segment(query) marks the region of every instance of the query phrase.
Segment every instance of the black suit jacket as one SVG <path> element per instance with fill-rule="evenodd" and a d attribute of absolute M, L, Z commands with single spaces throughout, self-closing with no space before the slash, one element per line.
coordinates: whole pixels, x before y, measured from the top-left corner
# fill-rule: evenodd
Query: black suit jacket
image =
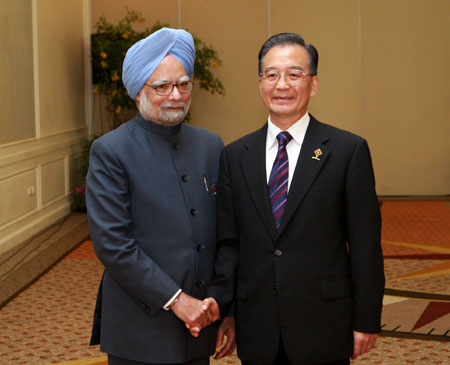
<path fill-rule="evenodd" d="M 218 194 L 218 249 L 216 261 L 216 276 L 209 289 L 209 294 L 216 297 L 223 312 L 235 294 L 238 356 L 248 362 L 269 362 L 274 359 L 281 335 L 288 356 L 295 364 L 333 361 L 351 356 L 353 344 L 353 330 L 370 333 L 379 332 L 384 283 L 383 264 L 380 242 L 381 221 L 370 154 L 365 140 L 353 134 L 319 122 L 311 116 L 290 188 L 280 228 L 276 230 L 271 211 L 266 182 L 265 157 L 267 126 L 228 145 L 222 152 Z M 318 148 L 322 153 L 317 159 L 313 159 Z"/>

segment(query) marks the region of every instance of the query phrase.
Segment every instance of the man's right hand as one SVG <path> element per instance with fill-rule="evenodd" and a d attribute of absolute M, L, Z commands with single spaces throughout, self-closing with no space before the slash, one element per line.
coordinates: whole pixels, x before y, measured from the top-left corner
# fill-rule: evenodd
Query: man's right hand
<path fill-rule="evenodd" d="M 201 330 L 219 318 L 219 308 L 216 301 L 212 298 L 207 298 L 201 301 L 188 295 L 181 291 L 177 301 L 170 306 L 170 308 L 177 317 L 184 322 L 186 326 L 194 337 L 198 337 Z"/>

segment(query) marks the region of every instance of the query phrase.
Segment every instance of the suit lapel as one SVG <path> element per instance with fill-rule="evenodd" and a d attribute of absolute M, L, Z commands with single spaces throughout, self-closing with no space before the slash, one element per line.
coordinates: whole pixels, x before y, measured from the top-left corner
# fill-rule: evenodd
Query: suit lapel
<path fill-rule="evenodd" d="M 267 183 L 265 159 L 266 151 L 267 122 L 266 125 L 251 137 L 253 138 L 248 140 L 244 147 L 246 150 L 242 156 L 241 161 L 244 177 L 246 181 L 249 193 L 266 228 L 271 236 L 275 239 L 277 233 L 272 214 L 267 188 Z"/>
<path fill-rule="evenodd" d="M 287 200 L 280 227 L 277 233 L 277 237 L 281 234 L 303 199 L 320 171 L 325 164 L 329 154 L 329 151 L 325 143 L 329 139 L 328 135 L 319 122 L 314 117 L 310 116 L 311 118 L 301 149 L 289 191 Z M 316 153 L 320 148 L 321 155 L 315 159 Z"/>

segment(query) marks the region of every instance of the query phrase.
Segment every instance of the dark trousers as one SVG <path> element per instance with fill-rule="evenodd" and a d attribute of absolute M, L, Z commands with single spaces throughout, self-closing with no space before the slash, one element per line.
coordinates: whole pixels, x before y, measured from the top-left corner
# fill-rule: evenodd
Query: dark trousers
<path fill-rule="evenodd" d="M 279 342 L 279 346 L 275 360 L 271 363 L 253 363 L 242 361 L 242 365 L 294 365 L 289 359 L 284 348 L 283 342 L 281 338 L 280 338 Z M 338 360 L 330 362 L 322 363 L 319 365 L 349 365 L 350 363 L 350 359 L 341 359 L 343 360 Z"/>
<path fill-rule="evenodd" d="M 108 365 L 170 365 L 168 364 L 158 364 L 139 362 L 134 361 L 121 358 L 108 354 Z M 210 361 L 208 357 L 206 358 L 200 359 L 187 362 L 180 364 L 170 364 L 173 365 L 209 365 Z"/>

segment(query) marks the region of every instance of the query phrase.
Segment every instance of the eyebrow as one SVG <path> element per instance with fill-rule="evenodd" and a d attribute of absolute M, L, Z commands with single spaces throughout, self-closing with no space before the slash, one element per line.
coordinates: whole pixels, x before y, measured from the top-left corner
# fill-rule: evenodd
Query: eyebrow
<path fill-rule="evenodd" d="M 151 85 L 153 85 L 153 86 L 165 83 L 169 83 L 173 81 L 169 79 L 157 79 L 159 80 L 155 80 Z M 176 81 L 178 82 L 182 81 L 186 81 L 190 79 L 189 76 L 186 75 L 181 77 Z"/>
<path fill-rule="evenodd" d="M 286 69 L 290 70 L 289 69 L 293 70 L 292 69 L 304 71 L 304 69 L 300 66 L 291 66 Z M 268 67 L 263 70 L 264 71 L 268 71 L 273 70 L 280 71 L 275 67 Z"/>

